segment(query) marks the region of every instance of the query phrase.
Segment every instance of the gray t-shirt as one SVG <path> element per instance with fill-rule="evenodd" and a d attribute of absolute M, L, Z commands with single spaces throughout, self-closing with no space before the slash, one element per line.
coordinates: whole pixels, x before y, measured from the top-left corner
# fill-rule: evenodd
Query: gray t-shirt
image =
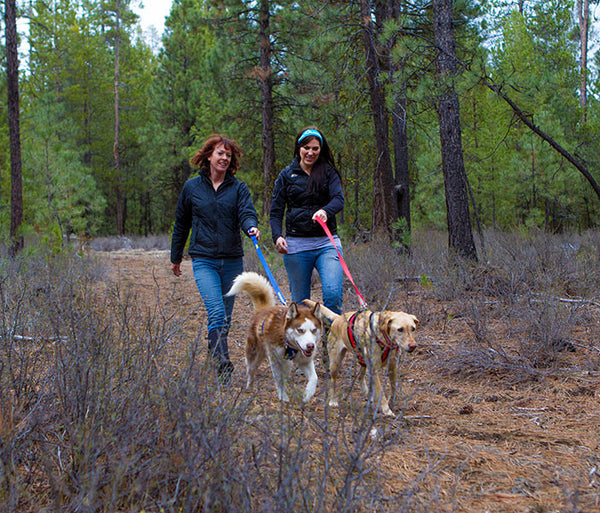
<path fill-rule="evenodd" d="M 327 236 L 313 237 L 297 237 L 289 236 L 286 237 L 288 254 L 293 254 L 305 251 L 317 250 L 322 249 L 331 245 L 331 242 Z M 338 235 L 332 235 L 338 250 L 342 253 L 342 249 L 341 242 Z"/>

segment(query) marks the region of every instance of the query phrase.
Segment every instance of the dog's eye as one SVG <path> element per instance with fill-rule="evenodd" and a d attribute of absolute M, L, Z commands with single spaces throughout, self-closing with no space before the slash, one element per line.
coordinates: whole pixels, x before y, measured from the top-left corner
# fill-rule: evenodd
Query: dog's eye
<path fill-rule="evenodd" d="M 303 334 L 305 333 L 305 329 L 303 328 L 298 328 L 297 330 L 299 334 Z"/>
<path fill-rule="evenodd" d="M 318 330 L 316 328 L 312 328 L 314 329 L 311 329 L 311 333 L 314 334 L 316 334 Z"/>
<path fill-rule="evenodd" d="M 403 329 L 405 328 L 402 327 L 398 328 L 399 333 L 400 332 L 402 332 L 405 330 Z"/>

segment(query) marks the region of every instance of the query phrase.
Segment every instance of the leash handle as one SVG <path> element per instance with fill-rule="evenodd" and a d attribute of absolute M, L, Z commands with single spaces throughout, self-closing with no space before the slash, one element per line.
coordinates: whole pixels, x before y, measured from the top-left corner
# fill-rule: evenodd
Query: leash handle
<path fill-rule="evenodd" d="M 250 237 L 261 262 L 269 280 L 278 298 L 282 305 L 286 306 L 286 301 L 283 294 L 278 286 L 274 277 L 266 261 L 258 243 L 256 236 L 249 234 Z"/>
<path fill-rule="evenodd" d="M 356 292 L 361 308 L 367 309 L 367 304 L 364 298 L 360 293 L 342 256 L 336 244 L 330 231 L 325 222 L 318 216 L 314 219 L 319 223 L 337 251 L 340 261 L 340 263 L 344 272 L 352 284 Z"/>

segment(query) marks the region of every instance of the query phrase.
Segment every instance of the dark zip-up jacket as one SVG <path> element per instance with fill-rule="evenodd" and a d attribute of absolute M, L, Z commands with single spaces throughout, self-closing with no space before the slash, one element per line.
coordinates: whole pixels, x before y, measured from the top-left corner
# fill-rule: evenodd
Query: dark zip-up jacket
<path fill-rule="evenodd" d="M 325 236 L 324 232 L 320 225 L 312 220 L 312 216 L 317 210 L 322 209 L 327 213 L 327 225 L 332 234 L 337 233 L 337 227 L 335 215 L 344 208 L 344 199 L 340 177 L 336 171 L 327 164 L 324 185 L 317 193 L 309 193 L 307 187 L 309 176 L 300 166 L 299 162 L 296 157 L 291 165 L 281 171 L 275 183 L 271 204 L 270 219 L 273 242 L 283 235 L 282 225 L 285 212 L 285 220 L 286 236 L 303 237 L 310 237 Z"/>
<path fill-rule="evenodd" d="M 199 175 L 187 181 L 180 194 L 176 210 L 171 246 L 171 262 L 176 264 L 181 262 L 186 241 L 191 228 L 191 235 L 188 252 L 191 257 L 223 258 L 243 257 L 243 248 L 240 229 L 246 234 L 250 228 L 258 226 L 257 215 L 253 205 L 248 186 L 227 172 L 223 182 L 215 192 L 211 180 L 202 170 Z"/>

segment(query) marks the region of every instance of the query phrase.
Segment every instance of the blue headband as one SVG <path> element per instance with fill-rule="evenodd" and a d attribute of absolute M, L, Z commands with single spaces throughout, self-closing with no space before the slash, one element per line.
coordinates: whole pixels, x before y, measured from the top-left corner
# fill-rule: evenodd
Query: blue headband
<path fill-rule="evenodd" d="M 320 141 L 322 145 L 323 143 L 323 139 L 321 135 L 317 130 L 311 129 L 306 129 L 301 135 L 298 140 L 298 144 L 299 143 L 304 139 L 310 136 L 314 136 L 318 138 Z"/>

